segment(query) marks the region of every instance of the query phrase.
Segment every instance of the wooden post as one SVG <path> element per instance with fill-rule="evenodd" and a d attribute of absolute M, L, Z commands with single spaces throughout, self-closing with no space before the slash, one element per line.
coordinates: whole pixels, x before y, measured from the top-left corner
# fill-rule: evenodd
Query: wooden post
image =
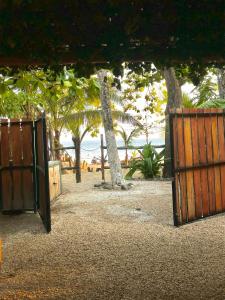
<path fill-rule="evenodd" d="M 101 169 L 102 177 L 102 181 L 105 181 L 105 177 L 104 162 L 104 147 L 103 149 L 104 143 L 103 134 L 101 134 Z"/>

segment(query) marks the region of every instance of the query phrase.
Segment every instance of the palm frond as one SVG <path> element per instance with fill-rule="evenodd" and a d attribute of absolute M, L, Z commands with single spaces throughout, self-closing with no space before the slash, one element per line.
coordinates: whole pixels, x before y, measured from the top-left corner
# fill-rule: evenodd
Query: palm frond
<path fill-rule="evenodd" d="M 162 164 L 164 152 L 164 150 L 162 150 L 159 154 L 156 150 L 151 144 L 146 144 L 141 152 L 139 149 L 140 157 L 138 160 L 135 160 L 131 161 L 130 168 L 129 172 L 126 174 L 125 178 L 128 179 L 132 178 L 133 174 L 137 171 L 139 171 L 143 174 L 144 178 L 153 178 L 160 175 Z"/>
<path fill-rule="evenodd" d="M 78 124 L 82 125 L 86 125 L 92 123 L 99 123 L 99 125 L 102 121 L 102 110 L 98 110 L 94 109 L 92 110 L 86 110 L 70 114 L 65 117 L 61 117 L 60 119 L 64 121 L 67 124 L 71 122 L 75 122 Z M 127 113 L 125 113 L 121 111 L 113 110 L 112 113 L 113 120 L 118 121 L 123 123 L 127 123 L 136 126 L 141 126 L 141 125 L 134 117 Z"/>
<path fill-rule="evenodd" d="M 204 102 L 197 107 L 199 108 L 218 108 L 225 109 L 225 99 L 216 98 L 216 99 L 209 100 L 205 102 Z"/>

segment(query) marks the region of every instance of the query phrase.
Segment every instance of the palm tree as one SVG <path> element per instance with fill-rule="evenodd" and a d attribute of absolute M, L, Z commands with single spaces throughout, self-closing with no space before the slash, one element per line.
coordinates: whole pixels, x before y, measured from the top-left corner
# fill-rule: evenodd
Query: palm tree
<path fill-rule="evenodd" d="M 124 145 L 126 149 L 125 150 L 125 164 L 127 167 L 128 163 L 128 147 L 132 145 L 132 139 L 139 136 L 140 132 L 141 132 L 142 128 L 141 126 L 135 128 L 129 133 L 122 127 L 119 128 L 121 129 L 116 130 L 116 134 L 117 132 L 121 137 L 123 139 Z"/>
<path fill-rule="evenodd" d="M 88 132 L 92 132 L 97 130 L 102 123 L 102 110 L 98 108 L 94 109 L 88 109 L 79 112 L 75 112 L 71 114 L 65 118 L 63 118 L 66 124 L 66 126 L 72 133 L 72 139 L 74 144 L 76 157 L 75 163 L 76 173 L 76 183 L 81 182 L 81 172 L 80 167 L 81 159 L 81 144 L 85 136 Z M 140 124 L 130 114 L 117 110 L 112 110 L 112 114 L 113 120 L 119 122 L 128 123 L 136 126 Z"/>

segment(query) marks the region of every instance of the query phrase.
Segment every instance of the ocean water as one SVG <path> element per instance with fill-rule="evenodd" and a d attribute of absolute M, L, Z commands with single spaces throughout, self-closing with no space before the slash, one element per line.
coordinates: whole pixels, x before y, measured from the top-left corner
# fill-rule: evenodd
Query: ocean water
<path fill-rule="evenodd" d="M 82 162 L 84 160 L 90 163 L 94 157 L 98 159 L 100 159 L 101 155 L 100 144 L 100 135 L 99 138 L 95 138 L 87 137 L 87 139 L 84 139 L 81 145 L 81 158 Z M 154 145 L 160 145 L 164 144 L 164 132 L 160 132 L 158 133 L 154 133 L 149 139 L 153 146 Z M 73 146 L 71 135 L 68 134 L 61 139 L 61 143 L 66 147 L 71 146 Z M 141 137 L 133 139 L 132 144 L 134 146 L 142 146 L 146 144 L 146 140 L 145 137 L 141 136 Z M 119 156 L 122 161 L 125 157 L 125 150 L 119 150 Z M 124 146 L 123 142 L 120 138 L 116 138 L 117 142 L 117 146 Z M 74 158 L 75 156 L 74 150 L 67 150 L 68 154 Z M 135 151 L 138 152 L 135 150 L 128 150 L 128 153 L 129 159 Z M 107 154 L 107 150 L 104 150 L 105 155 Z"/>

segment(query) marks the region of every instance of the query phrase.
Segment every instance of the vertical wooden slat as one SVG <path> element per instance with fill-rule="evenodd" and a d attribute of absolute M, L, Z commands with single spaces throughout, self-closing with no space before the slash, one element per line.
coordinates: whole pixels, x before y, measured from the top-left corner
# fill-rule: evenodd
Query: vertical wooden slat
<path fill-rule="evenodd" d="M 10 138 L 12 161 L 12 166 L 18 166 L 22 163 L 21 162 L 22 151 L 21 138 L 20 124 L 14 125 L 11 124 L 10 129 Z M 13 198 L 12 209 L 15 210 L 21 210 L 23 207 L 23 200 L 21 192 L 22 178 L 22 173 L 20 169 L 13 169 L 12 173 L 13 177 L 13 186 L 12 184 L 13 192 Z"/>
<path fill-rule="evenodd" d="M 216 212 L 220 212 L 222 209 L 221 192 L 220 173 L 220 167 L 216 166 L 214 168 L 215 192 L 215 198 L 216 208 Z M 218 116 L 213 116 L 212 119 L 212 134 L 213 152 L 213 156 L 214 162 L 218 162 L 219 160 L 219 151 L 218 136 L 217 117 Z M 214 112 L 218 112 L 219 111 L 215 109 L 211 110 Z"/>
<path fill-rule="evenodd" d="M 187 204 L 186 185 L 186 174 L 185 172 L 181 172 L 176 176 L 178 177 L 179 185 L 179 189 L 180 191 L 179 196 L 181 211 L 182 223 L 186 223 L 188 214 L 187 213 Z M 179 117 L 178 119 L 177 117 L 177 150 L 178 156 L 179 158 L 177 167 L 184 167 L 185 165 L 184 137 L 183 130 L 183 118 Z M 179 113 L 181 113 L 180 110 Z"/>
<path fill-rule="evenodd" d="M 11 208 L 12 191 L 11 189 L 12 181 L 9 170 L 3 170 L 2 173 L 2 181 L 1 185 L 2 189 L 1 193 L 2 195 L 2 209 L 5 210 L 10 210 Z M 9 140 L 9 130 L 8 125 L 7 127 L 8 122 L 2 120 L 1 133 L 1 146 L 0 144 L 1 152 L 1 163 L 2 167 L 6 167 L 9 166 L 10 153 Z"/>
<path fill-rule="evenodd" d="M 218 127 L 219 145 L 219 149 L 220 161 L 224 161 L 225 163 L 225 139 L 224 135 L 225 133 L 225 129 L 224 124 L 225 126 L 224 120 L 224 116 L 219 116 L 218 119 Z M 220 170 L 221 174 L 221 198 L 222 204 L 221 202 L 222 208 L 222 210 L 225 210 L 225 166 L 221 166 Z"/>
<path fill-rule="evenodd" d="M 172 119 L 173 125 L 173 144 L 174 154 L 173 152 L 174 158 L 174 166 L 175 170 L 178 166 L 179 168 L 179 157 L 178 146 L 178 142 L 177 123 L 177 117 L 175 117 Z M 175 192 L 176 198 L 176 207 L 177 225 L 178 225 L 182 223 L 181 206 L 180 196 L 179 189 L 179 174 L 175 173 L 175 179 L 174 177 L 176 190 Z"/>
<path fill-rule="evenodd" d="M 191 124 L 190 117 L 185 117 L 184 122 L 184 137 L 185 151 L 185 155 L 186 167 L 190 167 L 193 166 L 192 144 L 191 133 Z M 187 195 L 188 207 L 188 220 L 190 221 L 195 219 L 195 197 L 194 193 L 193 176 L 193 172 L 192 170 L 186 172 Z M 189 110 L 184 110 L 184 112 L 189 112 Z"/>
<path fill-rule="evenodd" d="M 34 187 L 33 183 L 34 179 L 33 169 L 27 169 L 23 171 L 23 176 L 24 180 L 23 185 L 24 203 L 24 207 L 27 209 L 33 209 L 34 207 Z M 30 124 L 22 123 L 22 127 L 23 143 L 24 141 L 23 148 L 23 164 L 26 165 L 33 165 L 32 141 L 32 124 Z"/>
<path fill-rule="evenodd" d="M 202 199 L 201 180 L 201 172 L 199 169 L 195 169 L 193 173 L 194 186 L 195 196 L 195 203 L 196 217 L 198 218 L 202 217 L 203 214 L 202 209 Z M 192 143 L 193 161 L 193 165 L 199 165 L 199 150 L 198 131 L 198 123 L 197 114 L 196 117 L 191 118 L 192 139 Z"/>
<path fill-rule="evenodd" d="M 208 127 L 205 123 L 205 118 L 208 119 L 205 117 L 199 117 L 197 127 L 198 125 L 198 131 L 199 151 L 199 164 L 206 164 L 207 162 L 207 154 L 206 147 L 207 149 L 206 140 L 207 134 L 205 130 Z M 204 217 L 209 215 L 209 195 L 208 188 L 209 184 L 208 179 L 208 172 L 206 168 L 200 169 L 201 183 L 202 205 L 202 216 Z M 204 112 L 204 110 L 199 110 L 199 112 Z"/>
<path fill-rule="evenodd" d="M 206 119 L 205 117 L 205 133 L 206 133 L 205 137 L 206 141 L 207 157 L 207 161 L 208 163 L 212 163 L 213 161 L 213 154 L 212 135 L 212 123 L 211 118 L 209 115 Z M 209 214 L 214 214 L 216 210 L 215 201 L 215 187 L 214 176 L 214 172 L 213 168 L 208 168 L 208 177 L 209 205 Z"/>

